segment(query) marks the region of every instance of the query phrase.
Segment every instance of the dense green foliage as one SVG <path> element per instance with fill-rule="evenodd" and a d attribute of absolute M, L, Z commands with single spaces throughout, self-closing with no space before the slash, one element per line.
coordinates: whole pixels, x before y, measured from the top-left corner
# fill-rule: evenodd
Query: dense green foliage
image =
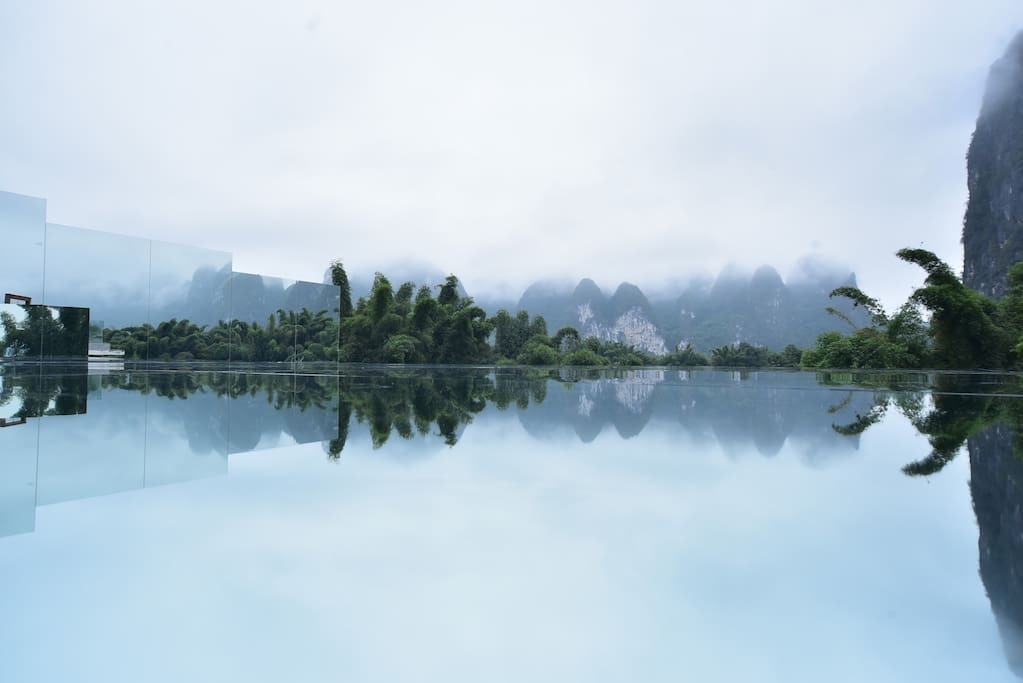
<path fill-rule="evenodd" d="M 437 436 L 447 445 L 455 446 L 464 427 L 491 402 L 500 410 L 513 405 L 522 408 L 544 402 L 548 380 L 560 378 L 540 369 L 524 373 L 492 375 L 485 370 L 462 370 L 453 375 L 439 371 L 423 374 L 400 370 L 382 374 L 296 377 L 290 374 L 243 374 L 216 372 L 128 373 L 100 376 L 102 386 L 170 399 L 184 399 L 196 393 L 206 393 L 233 400 L 247 397 L 260 398 L 277 410 L 296 409 L 302 413 L 315 408 L 329 413 L 337 410 L 337 436 L 326 444 L 330 459 L 338 459 L 346 444 L 352 421 L 367 425 L 374 448 L 384 445 L 394 434 L 403 439 Z M 33 377 L 33 391 L 29 392 L 15 418 L 86 413 L 88 378 L 83 375 L 70 377 L 53 376 Z M 16 385 L 10 382 L 0 385 L 0 406 L 10 401 Z"/>
<path fill-rule="evenodd" d="M 360 298 L 350 316 L 341 318 L 341 343 L 339 359 L 344 362 L 414 363 L 457 363 L 468 364 L 486 362 L 490 359 L 489 338 L 493 327 L 484 310 L 475 305 L 471 298 L 459 296 L 458 279 L 453 275 L 448 277 L 435 298 L 429 287 L 423 286 L 415 293 L 415 285 L 409 282 L 402 284 L 396 292 L 388 279 L 379 272 L 375 278 L 369 298 Z"/>
<path fill-rule="evenodd" d="M 172 320 L 153 325 L 146 325 L 104 330 L 103 338 L 112 348 L 125 351 L 125 359 L 142 360 L 233 360 L 249 362 L 293 362 L 337 359 L 338 324 L 325 310 L 315 314 L 303 308 L 300 312 L 280 310 L 269 317 L 265 325 L 236 320 L 229 323 L 222 321 L 212 328 L 197 325 L 187 320 Z"/>
<path fill-rule="evenodd" d="M 831 332 L 820 335 L 813 347 L 803 352 L 802 363 L 805 367 L 824 368 L 892 368 L 997 369 L 1018 367 L 1023 349 L 1023 263 L 1009 269 L 1010 292 L 997 302 L 965 286 L 952 270 L 932 253 L 921 249 L 903 249 L 896 254 L 899 258 L 922 268 L 926 274 L 924 282 L 892 316 L 887 315 L 878 302 L 853 287 L 842 287 L 833 291 L 831 296 L 846 298 L 869 313 L 872 325 L 852 329 L 851 334 Z M 925 322 L 922 311 L 929 313 L 929 322 Z"/>
<path fill-rule="evenodd" d="M 89 335 L 89 310 L 84 308 L 64 307 L 52 307 L 41 305 L 27 305 L 23 307 L 24 319 L 16 320 L 12 313 L 0 312 L 0 358 L 66 358 L 83 357 L 87 354 Z"/>
<path fill-rule="evenodd" d="M 774 352 L 764 347 L 755 346 L 746 342 L 742 342 L 734 346 L 724 346 L 713 349 L 711 355 L 712 365 L 720 367 L 799 367 L 802 351 L 793 345 L 788 346 L 781 352 Z"/>
<path fill-rule="evenodd" d="M 545 317 L 520 311 L 514 315 L 503 309 L 491 317 L 469 297 L 460 295 L 458 278 L 452 275 L 434 288 L 405 281 L 396 289 L 385 275 L 377 272 L 368 295 L 352 304 L 350 283 L 342 263 L 336 260 L 330 263 L 330 279 L 341 291 L 336 311 L 278 310 L 264 322 L 222 321 L 211 327 L 175 319 L 156 324 L 103 330 L 104 340 L 133 360 L 233 360 L 247 362 L 357 362 L 399 364 L 514 364 L 548 366 L 701 366 L 712 365 L 725 367 L 798 366 L 800 351 L 791 345 L 780 353 L 746 343 L 715 349 L 710 359 L 688 344 L 659 358 L 622 342 L 582 336 L 573 326 L 563 326 L 551 335 Z"/>

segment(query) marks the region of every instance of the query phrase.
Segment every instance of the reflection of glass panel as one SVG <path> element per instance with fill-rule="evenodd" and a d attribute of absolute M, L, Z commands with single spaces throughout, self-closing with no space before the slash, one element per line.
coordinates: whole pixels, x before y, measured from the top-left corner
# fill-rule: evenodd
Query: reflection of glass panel
<path fill-rule="evenodd" d="M 148 240 L 65 226 L 49 224 L 47 228 L 46 253 L 46 300 L 56 305 L 85 307 L 90 309 L 92 317 L 112 328 L 141 326 L 149 322 L 148 308 L 149 302 L 150 244 Z M 146 359 L 145 334 L 140 330 L 135 336 L 139 338 L 129 351 L 128 357 Z"/>
<path fill-rule="evenodd" d="M 0 419 L 16 420 L 20 418 L 33 382 L 38 383 L 38 373 L 33 373 L 27 378 L 17 375 L 18 366 L 0 366 Z"/>
<path fill-rule="evenodd" d="M 84 414 L 88 412 L 88 404 L 90 389 L 87 375 L 79 374 L 61 375 L 45 376 L 41 378 L 40 384 L 44 392 L 49 392 L 51 396 L 46 415 L 60 416 Z"/>
<path fill-rule="evenodd" d="M 209 388 L 228 382 L 225 376 L 175 374 L 150 376 L 150 393 L 146 395 L 147 415 L 145 485 L 150 486 L 173 483 L 226 474 L 227 470 L 227 458 L 228 398 Z"/>
<path fill-rule="evenodd" d="M 141 488 L 144 483 L 146 432 L 146 401 L 140 399 L 140 391 L 104 390 L 101 401 L 90 394 L 88 414 L 81 415 L 44 417 L 40 420 L 38 471 L 38 504 L 47 504 Z M 123 381 L 135 381 L 126 376 Z"/>
<path fill-rule="evenodd" d="M 294 390 L 289 408 L 284 417 L 286 431 L 297 444 L 335 440 L 338 436 L 338 387 L 336 378 L 310 375 L 296 375 Z"/>
<path fill-rule="evenodd" d="M 295 375 L 259 374 L 240 374 L 231 376 L 230 394 L 233 398 L 229 414 L 229 452 L 233 454 L 274 448 L 295 444 L 286 436 L 283 416 L 279 407 L 287 405 L 287 398 L 294 393 Z"/>
<path fill-rule="evenodd" d="M 18 373 L 16 365 L 5 368 L 0 368 L 0 372 L 7 371 L 0 375 L 0 418 L 11 422 L 25 418 L 40 417 L 46 415 L 75 415 L 87 413 L 88 389 L 86 375 L 72 375 L 52 374 L 38 370 Z"/>
<path fill-rule="evenodd" d="M 242 374 L 232 376 L 230 392 L 233 397 L 230 412 L 230 453 L 236 453 L 275 448 L 294 444 L 334 440 L 338 434 L 337 379 L 333 378 L 300 375 Z"/>
<path fill-rule="evenodd" d="M 31 297 L 35 303 L 44 303 L 43 271 L 44 267 L 45 216 L 46 208 L 45 200 L 0 191 L 0 242 L 3 246 L 3 259 L 0 268 L 0 303 L 4 294 L 9 293 Z"/>
<path fill-rule="evenodd" d="M 36 492 L 36 464 L 39 428 L 39 421 L 35 419 L 0 418 L 0 537 L 18 533 L 31 532 L 34 528 L 34 512 Z M 4 392 L 0 376 L 0 395 Z"/>

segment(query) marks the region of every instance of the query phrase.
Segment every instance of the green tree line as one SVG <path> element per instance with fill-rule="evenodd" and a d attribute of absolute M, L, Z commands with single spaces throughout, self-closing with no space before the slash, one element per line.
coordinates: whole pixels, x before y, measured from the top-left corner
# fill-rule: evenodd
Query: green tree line
<path fill-rule="evenodd" d="M 103 331 L 103 339 L 131 360 L 202 360 L 256 362 L 329 362 L 407 364 L 511 364 L 553 366 L 641 366 L 798 367 L 802 352 L 793 345 L 778 353 L 746 342 L 714 349 L 706 355 L 687 345 L 659 357 L 621 342 L 581 336 L 577 329 L 567 325 L 551 334 L 543 317 L 520 311 L 514 315 L 503 309 L 491 316 L 469 297 L 461 295 L 458 277 L 452 275 L 435 287 L 405 281 L 396 288 L 386 276 L 377 272 L 369 295 L 353 302 L 350 283 L 341 261 L 332 261 L 330 268 L 332 282 L 340 289 L 339 305 L 335 311 L 277 311 L 264 322 L 233 320 L 206 327 L 181 319 Z"/>
<path fill-rule="evenodd" d="M 810 368 L 867 368 L 1000 369 L 1018 368 L 1023 362 L 1023 263 L 1015 264 L 1008 273 L 1009 291 L 1005 297 L 996 301 L 966 287 L 952 269 L 931 252 L 921 249 L 902 249 L 896 255 L 902 260 L 919 266 L 926 274 L 924 281 L 894 313 L 888 314 L 879 302 L 856 288 L 844 287 L 834 290 L 830 296 L 847 298 L 870 314 L 871 324 L 858 328 L 850 323 L 850 333 L 828 332 L 819 336 L 814 346 L 802 353 L 801 364 Z"/>
<path fill-rule="evenodd" d="M 345 375 L 318 377 L 309 376 L 296 383 L 294 376 L 278 374 L 242 374 L 215 372 L 152 374 L 130 373 L 102 376 L 102 386 L 158 396 L 172 400 L 183 399 L 200 392 L 230 399 L 261 397 L 276 409 L 297 408 L 302 411 L 314 409 L 337 411 L 338 435 L 326 444 L 330 459 L 340 458 L 353 422 L 367 425 L 374 448 L 382 447 L 394 434 L 403 439 L 435 436 L 451 447 L 456 444 L 463 428 L 491 402 L 501 411 L 513 405 L 523 409 L 546 399 L 547 380 L 559 378 L 542 370 L 494 374 L 478 369 L 449 374 L 441 372 L 426 374 L 400 370 L 360 377 Z M 26 402 L 26 411 L 33 409 L 61 392 L 59 382 L 56 388 L 46 385 L 43 391 L 31 392 L 40 399 Z M 0 406 L 6 397 L 0 392 Z M 43 413 L 27 412 L 27 416 Z"/>

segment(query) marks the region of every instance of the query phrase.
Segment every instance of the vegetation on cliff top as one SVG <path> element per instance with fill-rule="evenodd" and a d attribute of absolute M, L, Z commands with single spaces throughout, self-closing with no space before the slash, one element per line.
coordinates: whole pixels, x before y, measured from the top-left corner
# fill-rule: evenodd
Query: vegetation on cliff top
<path fill-rule="evenodd" d="M 814 368 L 868 368 L 1003 369 L 1017 368 L 1023 358 L 1023 263 L 1016 264 L 1009 270 L 1009 292 L 998 302 L 965 286 L 951 268 L 932 253 L 921 249 L 903 249 L 896 254 L 899 258 L 922 268 L 926 274 L 924 282 L 894 314 L 888 315 L 879 303 L 856 288 L 846 287 L 835 289 L 831 296 L 847 298 L 870 314 L 871 324 L 853 329 L 850 334 L 824 333 L 802 356 L 802 366 Z M 924 320 L 923 311 L 929 313 L 929 321 Z"/>

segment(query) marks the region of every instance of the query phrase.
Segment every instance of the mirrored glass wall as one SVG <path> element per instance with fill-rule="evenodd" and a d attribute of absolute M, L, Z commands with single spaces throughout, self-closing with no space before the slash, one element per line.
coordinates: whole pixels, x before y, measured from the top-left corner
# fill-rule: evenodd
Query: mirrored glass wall
<path fill-rule="evenodd" d="M 0 297 L 9 293 L 29 297 L 41 303 L 44 295 L 43 288 L 44 252 L 46 208 L 45 200 L 0 191 L 0 241 L 3 245 L 2 264 L 0 268 Z"/>
<path fill-rule="evenodd" d="M 83 360 L 87 358 L 90 325 L 88 309 L 73 307 L 53 307 L 41 305 L 0 304 L 0 358 L 10 360 Z"/>
<path fill-rule="evenodd" d="M 304 363 L 337 361 L 339 290 L 336 286 L 234 272 L 230 253 L 45 222 L 45 200 L 0 192 L 0 237 L 5 245 L 5 266 L 0 271 L 1 291 L 32 297 L 34 303 L 87 309 L 92 324 L 86 335 L 89 356 L 130 360 Z"/>
<path fill-rule="evenodd" d="M 230 355 L 231 360 L 254 362 L 301 362 L 336 361 L 339 326 L 338 302 L 339 290 L 336 286 L 289 280 L 245 273 L 233 273 L 231 280 L 231 311 L 233 320 Z"/>

